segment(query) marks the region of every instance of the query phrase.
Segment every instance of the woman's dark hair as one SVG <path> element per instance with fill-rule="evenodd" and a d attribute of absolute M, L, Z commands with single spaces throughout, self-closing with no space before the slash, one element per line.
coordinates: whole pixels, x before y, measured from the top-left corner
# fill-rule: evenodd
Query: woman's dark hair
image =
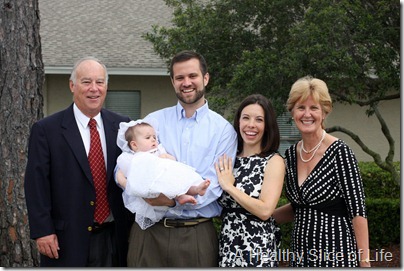
<path fill-rule="evenodd" d="M 236 113 L 234 120 L 234 127 L 237 133 L 238 146 L 237 149 L 237 154 L 241 153 L 243 149 L 243 140 L 241 136 L 240 129 L 240 119 L 242 110 L 247 106 L 253 104 L 257 104 L 261 106 L 264 112 L 264 117 L 265 127 L 264 132 L 261 143 L 262 152 L 256 155 L 263 157 L 268 155 L 273 152 L 277 152 L 280 144 L 280 137 L 279 128 L 277 123 L 276 114 L 271 102 L 264 96 L 260 94 L 252 94 L 245 98 L 241 103 Z"/>
<path fill-rule="evenodd" d="M 182 62 L 189 60 L 194 58 L 199 60 L 200 65 L 200 69 L 202 73 L 203 77 L 207 72 L 207 65 L 206 61 L 202 55 L 196 52 L 192 51 L 182 51 L 178 53 L 172 58 L 170 65 L 170 76 L 173 80 L 174 73 L 173 75 L 173 67 L 175 63 Z"/>

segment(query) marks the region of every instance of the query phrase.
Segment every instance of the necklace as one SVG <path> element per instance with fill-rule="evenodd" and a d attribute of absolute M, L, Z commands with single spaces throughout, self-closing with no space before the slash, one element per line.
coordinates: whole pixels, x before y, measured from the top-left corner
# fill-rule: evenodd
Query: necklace
<path fill-rule="evenodd" d="M 322 137 L 320 141 L 315 147 L 308 151 L 304 148 L 304 143 L 302 139 L 302 146 L 301 146 L 303 151 L 307 154 L 311 153 L 312 152 L 316 149 L 318 149 L 322 142 L 325 136 L 325 132 L 326 134 L 325 130 L 323 130 Z"/>
<path fill-rule="evenodd" d="M 309 151 L 304 150 L 306 154 L 313 152 L 313 153 L 309 159 L 305 160 L 302 155 L 302 150 L 305 148 L 303 147 L 304 143 L 302 139 L 301 141 L 301 145 L 300 152 L 299 152 L 301 160 L 305 163 L 306 163 L 312 160 L 314 157 L 316 153 L 324 139 L 326 134 L 325 130 L 323 130 L 323 132 L 322 137 L 320 141 L 314 148 Z"/>

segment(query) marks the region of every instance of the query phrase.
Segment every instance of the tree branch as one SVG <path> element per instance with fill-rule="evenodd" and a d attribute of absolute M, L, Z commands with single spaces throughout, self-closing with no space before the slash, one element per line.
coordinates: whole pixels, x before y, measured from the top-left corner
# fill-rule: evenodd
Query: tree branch
<path fill-rule="evenodd" d="M 337 97 L 341 100 L 346 102 L 358 104 L 360 106 L 368 106 L 376 103 L 382 101 L 386 100 L 390 100 L 399 99 L 400 97 L 400 93 L 397 93 L 380 97 L 374 97 L 366 101 L 356 100 L 353 101 L 349 99 L 344 95 L 340 93 L 333 92 L 333 95 Z"/>
<path fill-rule="evenodd" d="M 373 151 L 365 145 L 358 135 L 357 135 L 351 131 L 343 127 L 339 126 L 332 126 L 334 127 L 326 128 L 326 132 L 329 133 L 335 132 L 338 131 L 344 133 L 348 135 L 360 146 L 363 151 L 373 157 L 374 161 L 378 164 L 383 163 L 379 154 Z"/>
<path fill-rule="evenodd" d="M 381 168 L 389 172 L 399 186 L 401 182 L 399 172 L 395 169 L 393 161 L 394 157 L 394 146 L 395 142 L 391 135 L 388 127 L 385 121 L 379 111 L 377 105 L 373 105 L 372 109 L 377 117 L 379 122 L 381 125 L 381 129 L 384 135 L 389 143 L 389 149 L 388 154 L 384 162 L 382 160 L 380 155 L 369 148 L 365 145 L 358 135 L 347 129 L 339 126 L 334 126 L 326 129 L 327 132 L 330 133 L 337 131 L 344 133 L 348 135 L 360 146 L 363 151 L 373 157 L 375 163 Z"/>
<path fill-rule="evenodd" d="M 384 119 L 381 115 L 378 109 L 378 106 L 373 106 L 372 108 L 381 125 L 381 129 L 382 131 L 389 143 L 389 150 L 388 155 L 386 158 L 386 162 L 392 162 L 394 157 L 394 144 L 395 142 L 391 135 L 390 131 Z"/>

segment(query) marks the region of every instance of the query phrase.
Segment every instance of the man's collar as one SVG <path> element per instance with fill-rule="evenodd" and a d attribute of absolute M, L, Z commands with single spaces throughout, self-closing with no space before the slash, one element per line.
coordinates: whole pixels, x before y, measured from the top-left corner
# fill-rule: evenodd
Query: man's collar
<path fill-rule="evenodd" d="M 90 118 L 88 117 L 84 114 L 82 112 L 77 106 L 74 102 L 73 108 L 74 114 L 75 117 L 83 128 L 87 128 Z M 98 128 L 102 127 L 101 124 L 102 121 L 100 112 L 94 118 L 97 122 L 97 124 Z"/>
<path fill-rule="evenodd" d="M 205 103 L 201 107 L 197 109 L 191 118 L 196 120 L 196 122 L 198 122 L 208 113 L 209 109 L 208 104 L 208 102 L 205 98 Z M 186 118 L 185 114 L 185 110 L 179 101 L 178 101 L 176 106 L 177 116 L 177 120 L 179 120 L 183 118 Z"/>

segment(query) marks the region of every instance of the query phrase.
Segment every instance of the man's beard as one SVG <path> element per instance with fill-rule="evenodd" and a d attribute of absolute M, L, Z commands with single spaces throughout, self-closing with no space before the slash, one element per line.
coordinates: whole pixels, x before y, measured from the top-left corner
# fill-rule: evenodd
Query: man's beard
<path fill-rule="evenodd" d="M 181 95 L 182 93 L 183 92 L 177 93 L 176 91 L 176 95 L 177 97 L 182 103 L 187 104 L 193 104 L 200 100 L 200 99 L 204 97 L 205 93 L 205 87 L 201 90 L 196 90 L 195 92 L 195 96 L 192 97 L 194 98 L 187 99 L 183 99 L 185 98 Z"/>

